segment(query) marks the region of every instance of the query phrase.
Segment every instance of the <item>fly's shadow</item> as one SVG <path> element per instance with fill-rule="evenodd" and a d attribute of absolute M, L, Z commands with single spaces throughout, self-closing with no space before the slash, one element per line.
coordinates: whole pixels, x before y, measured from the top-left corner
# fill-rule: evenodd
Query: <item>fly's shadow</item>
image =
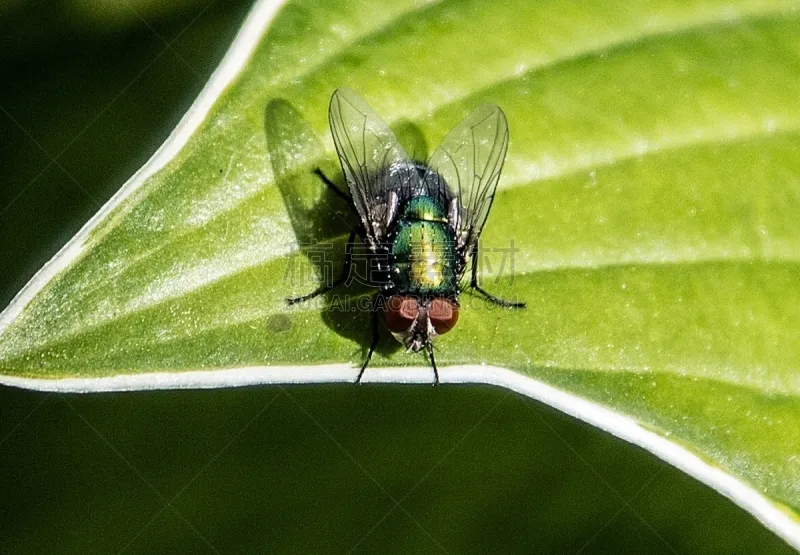
<path fill-rule="evenodd" d="M 300 248 L 299 252 L 291 256 L 284 281 L 287 296 L 312 290 L 324 283 L 332 283 L 341 273 L 344 264 L 346 243 L 349 232 L 359 226 L 358 218 L 342 195 L 350 196 L 337 160 L 326 152 L 322 142 L 311 126 L 290 103 L 280 98 L 268 103 L 265 112 L 265 130 L 268 150 L 275 181 L 283 199 Z M 338 287 L 316 299 L 326 325 L 340 335 L 360 343 L 366 347 L 369 343 L 371 320 L 369 305 L 371 295 L 375 290 L 359 282 L 355 277 L 366 275 L 366 258 L 361 268 L 356 260 L 351 273 L 354 277 L 347 286 Z M 419 128 L 411 122 L 401 120 L 393 129 L 401 142 L 407 145 L 415 158 L 424 159 L 427 155 L 427 144 Z M 386 355 L 397 350 L 402 346 L 385 332 L 376 350 Z M 315 171 L 320 170 L 340 190 L 338 195 Z M 357 240 L 354 251 L 365 249 L 364 244 Z"/>

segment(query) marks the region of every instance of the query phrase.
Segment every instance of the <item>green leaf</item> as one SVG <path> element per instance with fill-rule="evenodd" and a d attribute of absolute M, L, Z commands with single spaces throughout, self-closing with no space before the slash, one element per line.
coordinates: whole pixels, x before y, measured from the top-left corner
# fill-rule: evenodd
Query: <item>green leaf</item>
<path fill-rule="evenodd" d="M 165 146 L 29 285 L 0 317 L 0 381 L 28 388 L 83 391 L 239 385 L 252 382 L 353 380 L 369 339 L 369 315 L 343 310 L 335 299 L 286 308 L 284 297 L 312 290 L 325 270 L 337 271 L 351 215 L 311 172 L 319 166 L 341 183 L 327 127 L 327 101 L 335 87 L 346 85 L 361 93 L 417 156 L 425 156 L 460 119 L 481 101 L 497 102 L 507 113 L 512 136 L 506 167 L 481 245 L 490 252 L 482 270 L 483 285 L 497 295 L 526 300 L 526 311 L 497 310 L 465 292 L 460 326 L 437 344 L 442 380 L 496 383 L 530 395 L 640 445 L 731 497 L 796 547 L 800 547 L 800 279 L 800 104 L 800 13 L 796 2 L 767 1 L 621 2 L 372 2 L 362 0 L 335 5 L 298 0 L 281 5 L 260 1 L 206 90 Z M 388 338 L 377 351 L 366 380 L 430 381 L 430 371 L 422 356 L 405 354 Z M 352 289 L 351 300 L 363 299 L 364 290 Z"/>

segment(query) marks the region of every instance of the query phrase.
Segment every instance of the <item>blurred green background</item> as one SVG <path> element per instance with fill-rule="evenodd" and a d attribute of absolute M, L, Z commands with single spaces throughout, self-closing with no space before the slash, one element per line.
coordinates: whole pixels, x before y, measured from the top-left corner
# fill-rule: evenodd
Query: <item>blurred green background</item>
<path fill-rule="evenodd" d="M 789 553 L 793 550 L 724 498 L 640 450 L 534 402 L 500 390 L 482 387 L 362 386 L 341 385 L 69 396 L 0 389 L 0 553 Z M 0 58 L 4 85 L 0 90 L 0 234 L 0 300 L 3 306 L 161 144 L 193 100 L 224 53 L 251 4 L 243 1 L 173 0 L 64 0 L 55 2 L 15 0 L 0 6 Z"/>

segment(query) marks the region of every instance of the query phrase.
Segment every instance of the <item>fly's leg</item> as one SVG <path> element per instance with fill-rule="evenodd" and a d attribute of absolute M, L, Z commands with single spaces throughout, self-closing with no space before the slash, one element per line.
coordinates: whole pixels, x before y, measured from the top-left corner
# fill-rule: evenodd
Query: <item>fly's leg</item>
<path fill-rule="evenodd" d="M 370 307 L 372 323 L 372 338 L 368 353 L 355 382 L 356 384 L 360 384 L 363 375 L 378 344 L 380 335 L 379 330 L 378 311 L 383 299 L 382 293 L 377 293 L 373 299 Z"/>
<path fill-rule="evenodd" d="M 439 376 L 437 367 L 435 361 L 433 348 L 433 344 L 428 341 L 427 348 L 434 374 L 434 381 L 433 385 L 435 386 L 439 384 Z"/>
<path fill-rule="evenodd" d="M 355 205 L 351 197 L 343 192 L 324 174 L 320 168 L 317 168 L 312 172 L 316 175 L 323 181 L 334 194 L 346 202 L 354 212 L 354 213 L 358 213 L 356 209 Z"/>
<path fill-rule="evenodd" d="M 314 291 L 308 294 L 298 297 L 285 299 L 288 305 L 292 305 L 309 300 L 327 292 L 345 283 L 350 274 L 352 262 L 352 254 L 353 246 L 357 231 L 351 230 L 346 246 L 346 253 L 344 265 L 340 277 L 332 283 L 322 285 Z"/>
<path fill-rule="evenodd" d="M 478 285 L 477 274 L 478 255 L 479 251 L 477 241 L 472 252 L 472 267 L 470 287 L 482 295 L 490 302 L 499 306 L 510 308 L 525 308 L 526 304 L 523 302 L 513 302 L 499 298 L 487 292 Z"/>

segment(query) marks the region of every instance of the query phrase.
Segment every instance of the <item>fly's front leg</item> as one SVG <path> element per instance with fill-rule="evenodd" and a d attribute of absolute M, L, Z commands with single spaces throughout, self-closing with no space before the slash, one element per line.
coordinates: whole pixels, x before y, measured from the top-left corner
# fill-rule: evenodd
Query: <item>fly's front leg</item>
<path fill-rule="evenodd" d="M 430 361 L 433 369 L 434 375 L 434 381 L 433 385 L 435 386 L 439 384 L 439 376 L 437 367 L 435 361 L 433 346 L 434 345 L 430 342 L 427 343 L 427 348 L 429 355 Z"/>
<path fill-rule="evenodd" d="M 343 268 L 340 277 L 332 283 L 322 285 L 314 291 L 308 294 L 298 297 L 285 299 L 288 305 L 292 305 L 309 300 L 325 293 L 345 283 L 349 277 L 352 264 L 352 253 L 354 241 L 357 234 L 357 230 L 351 230 L 346 246 L 346 254 Z"/>
<path fill-rule="evenodd" d="M 377 293 L 373 298 L 370 308 L 372 324 L 372 339 L 366 359 L 363 364 L 357 377 L 355 383 L 359 384 L 365 371 L 378 344 L 380 335 L 379 330 L 379 314 L 378 312 L 383 300 L 383 293 Z"/>
<path fill-rule="evenodd" d="M 479 253 L 477 241 L 476 241 L 472 254 L 472 267 L 470 287 L 479 293 L 492 303 L 502 307 L 513 308 L 525 308 L 526 304 L 523 302 L 513 302 L 499 298 L 487 292 L 479 286 L 477 276 L 478 255 Z"/>

